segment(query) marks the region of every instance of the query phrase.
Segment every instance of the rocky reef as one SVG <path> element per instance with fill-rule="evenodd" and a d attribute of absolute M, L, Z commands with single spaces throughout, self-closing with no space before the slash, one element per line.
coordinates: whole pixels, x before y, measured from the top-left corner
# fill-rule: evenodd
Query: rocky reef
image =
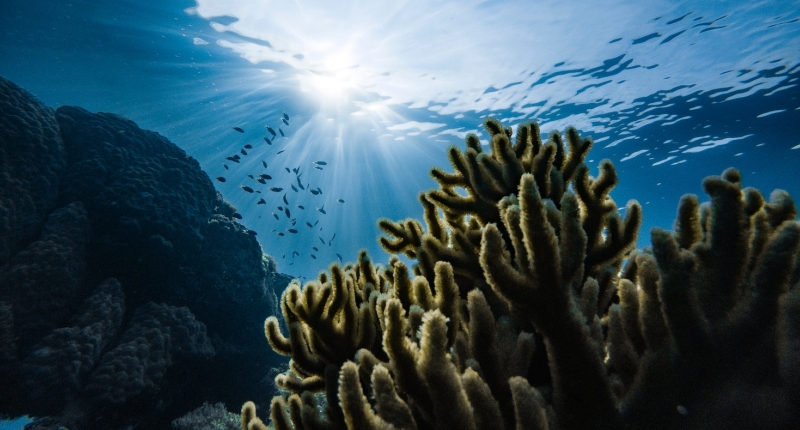
<path fill-rule="evenodd" d="M 80 108 L 65 106 L 54 111 L 14 84 L 0 77 L 0 380 L 0 416 L 39 416 L 30 428 L 169 428 L 170 422 L 209 401 L 236 407 L 249 398 L 272 398 L 270 370 L 286 362 L 270 351 L 260 327 L 276 301 L 270 300 L 288 284 L 290 277 L 276 272 L 274 260 L 263 254 L 258 243 L 233 216 L 235 209 L 217 193 L 199 163 L 161 135 L 140 129 L 134 122 L 112 114 L 88 112 Z"/>
<path fill-rule="evenodd" d="M 486 152 L 475 135 L 467 136 L 465 151 L 454 147 L 448 150 L 454 173 L 435 168 L 431 173 L 440 188 L 420 194 L 425 220 L 381 221 L 383 247 L 393 255 L 386 265 L 375 265 L 364 251 L 349 265 L 334 264 L 315 281 L 290 284 L 281 297 L 282 315 L 268 318 L 264 330 L 273 350 L 291 358 L 289 369 L 274 380 L 282 392 L 271 400 L 269 416 L 273 429 L 665 429 L 792 429 L 800 427 L 800 233 L 794 202 L 788 194 L 776 189 L 767 200 L 756 189 L 744 188 L 739 173 L 732 168 L 702 183 L 711 200 L 701 204 L 697 195 L 681 199 L 673 231 L 653 229 L 650 248 L 634 249 L 643 211 L 633 200 L 622 211 L 609 195 L 618 179 L 612 162 L 603 160 L 594 178 L 584 160 L 593 143 L 571 128 L 542 142 L 537 124 L 520 125 L 513 143 L 511 130 L 490 119 L 484 124 L 492 139 Z M 257 402 L 247 402 L 242 409 L 242 429 L 267 429 L 256 413 Z M 412 268 L 401 261 L 399 253 L 414 261 Z"/>

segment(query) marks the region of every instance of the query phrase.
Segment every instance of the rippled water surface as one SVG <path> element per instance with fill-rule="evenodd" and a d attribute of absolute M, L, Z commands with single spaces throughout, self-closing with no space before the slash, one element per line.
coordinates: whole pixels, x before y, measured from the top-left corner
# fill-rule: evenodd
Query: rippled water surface
<path fill-rule="evenodd" d="M 421 217 L 416 194 L 435 185 L 426 172 L 434 165 L 448 167 L 445 150 L 473 132 L 486 141 L 481 122 L 490 115 L 510 126 L 535 119 L 545 134 L 572 125 L 596 141 L 588 162 L 594 170 L 602 158 L 615 162 L 621 182 L 612 195 L 621 208 L 632 197 L 643 203 L 645 221 L 638 245 L 647 245 L 651 226 L 670 227 L 681 194 L 702 192 L 699 181 L 732 165 L 741 170 L 745 186 L 756 186 L 765 194 L 778 187 L 800 197 L 800 2 L 796 1 L 459 1 L 263 1 L 245 0 L 153 1 L 3 1 L 0 28 L 0 74 L 24 87 L 51 106 L 70 105 L 120 114 L 164 135 L 199 160 L 210 177 L 227 177 L 214 185 L 241 211 L 243 224 L 257 232 L 264 251 L 276 257 L 280 271 L 310 278 L 341 255 L 347 262 L 365 247 L 381 262 L 386 258 L 377 244 L 377 218 Z M 225 161 L 248 144 L 254 147 L 236 164 Z M 270 184 L 261 185 L 246 175 L 271 174 Z M 260 196 L 242 191 L 242 185 L 264 191 Z M 273 138 L 265 126 L 284 133 Z M 299 176 L 304 189 L 292 190 Z M 291 219 L 277 207 L 291 208 Z"/>

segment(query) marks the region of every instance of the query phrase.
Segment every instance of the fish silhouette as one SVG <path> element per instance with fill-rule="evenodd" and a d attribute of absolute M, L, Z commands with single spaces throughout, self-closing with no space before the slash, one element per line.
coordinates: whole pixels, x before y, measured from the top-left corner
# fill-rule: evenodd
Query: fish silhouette
<path fill-rule="evenodd" d="M 226 182 L 226 179 L 224 177 L 221 176 L 216 178 L 219 182 Z"/>
<path fill-rule="evenodd" d="M 244 133 L 244 130 L 242 128 L 238 127 L 232 127 L 232 129 L 240 133 Z"/>
<path fill-rule="evenodd" d="M 253 189 L 247 186 L 241 186 L 241 188 L 245 191 L 249 193 L 253 193 L 254 191 Z"/>

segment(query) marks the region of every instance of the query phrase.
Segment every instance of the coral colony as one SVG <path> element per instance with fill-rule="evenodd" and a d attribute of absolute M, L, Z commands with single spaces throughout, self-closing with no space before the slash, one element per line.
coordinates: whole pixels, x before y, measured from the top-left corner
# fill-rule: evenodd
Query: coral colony
<path fill-rule="evenodd" d="M 490 119 L 484 125 L 491 135 L 491 152 L 484 151 L 475 135 L 466 138 L 467 150 L 449 149 L 454 174 L 435 168 L 430 172 L 441 188 L 420 194 L 425 220 L 380 221 L 382 247 L 393 255 L 386 266 L 375 266 L 364 251 L 349 265 L 334 264 L 315 281 L 289 284 L 280 301 L 285 329 L 274 315 L 265 321 L 266 337 L 274 350 L 291 358 L 289 369 L 274 380 L 283 393 L 271 401 L 270 418 L 274 429 L 571 429 L 797 428 L 800 405 L 800 228 L 793 200 L 784 191 L 774 191 L 767 202 L 756 189 L 742 187 L 739 173 L 732 169 L 702 182 L 711 202 L 701 204 L 693 194 L 681 199 L 674 231 L 652 230 L 652 248 L 634 250 L 643 212 L 637 201 L 628 202 L 623 219 L 609 193 L 618 181 L 612 162 L 601 161 L 597 178 L 591 177 L 584 160 L 593 143 L 571 128 L 565 130 L 567 150 L 560 134 L 554 132 L 543 145 L 537 124 L 521 125 L 512 145 L 511 130 Z M 242 407 L 242 429 L 267 429 L 257 416 L 254 402 Z M 416 261 L 412 269 L 400 261 L 398 253 Z"/>

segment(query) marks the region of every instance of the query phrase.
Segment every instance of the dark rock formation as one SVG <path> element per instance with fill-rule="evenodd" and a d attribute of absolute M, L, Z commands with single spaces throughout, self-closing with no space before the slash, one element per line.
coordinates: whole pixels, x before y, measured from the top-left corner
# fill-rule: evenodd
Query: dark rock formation
<path fill-rule="evenodd" d="M 218 194 L 197 161 L 159 134 L 139 129 L 134 122 L 106 112 L 94 114 L 76 107 L 60 107 L 55 112 L 12 83 L 0 78 L 0 380 L 0 415 L 31 415 L 41 417 L 32 428 L 167 428 L 172 421 L 206 402 L 223 402 L 235 412 L 247 398 L 266 404 L 272 395 L 269 369 L 285 361 L 271 352 L 263 338 L 263 322 L 290 277 L 275 272 L 274 259 L 263 254 L 258 243 L 233 217 L 235 209 Z M 265 366 L 265 358 L 274 360 L 273 366 Z"/>
<path fill-rule="evenodd" d="M 59 189 L 59 178 L 63 173 L 66 166 L 66 155 L 63 144 L 58 135 L 58 127 L 52 109 L 45 106 L 29 93 L 6 80 L 0 78 L 0 168 L 0 265 L 6 264 L 9 257 L 19 251 L 21 244 L 28 242 L 34 238 L 50 210 L 54 207 Z"/>

